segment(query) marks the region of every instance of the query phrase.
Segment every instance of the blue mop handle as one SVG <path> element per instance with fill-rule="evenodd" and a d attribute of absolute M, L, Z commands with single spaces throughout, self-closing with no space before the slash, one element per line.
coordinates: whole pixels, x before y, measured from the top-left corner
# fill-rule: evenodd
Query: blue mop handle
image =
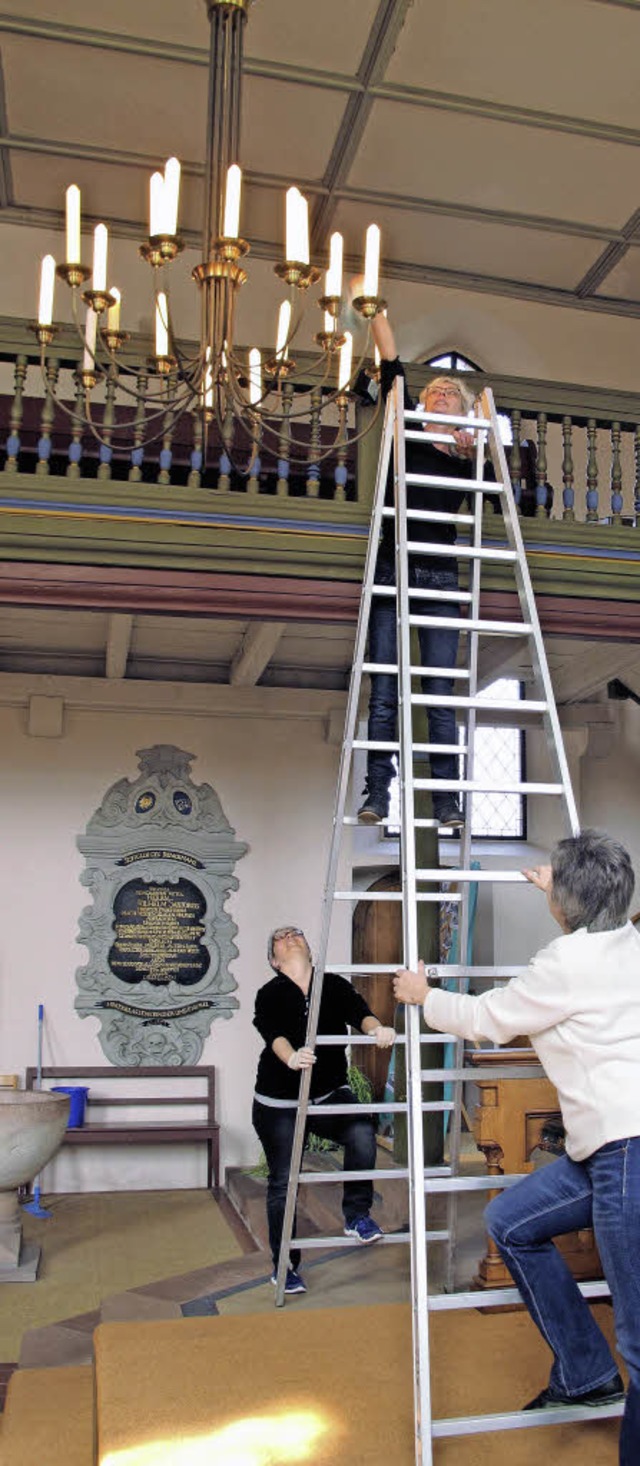
<path fill-rule="evenodd" d="M 37 1052 L 37 1087 L 39 1091 L 42 1087 L 42 1055 L 43 1033 L 44 1006 L 41 1002 L 38 1006 L 38 1029 Z"/>

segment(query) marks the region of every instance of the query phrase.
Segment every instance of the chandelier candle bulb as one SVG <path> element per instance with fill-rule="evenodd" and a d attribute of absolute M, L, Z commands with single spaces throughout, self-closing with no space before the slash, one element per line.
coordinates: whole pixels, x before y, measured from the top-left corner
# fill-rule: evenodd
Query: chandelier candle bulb
<path fill-rule="evenodd" d="M 291 187 L 286 193 L 286 258 L 288 262 L 296 262 L 300 264 L 309 264 L 309 246 L 308 207 L 307 202 L 297 187 Z"/>
<path fill-rule="evenodd" d="M 154 172 L 150 180 L 150 222 L 149 229 L 150 237 L 155 237 L 162 234 L 164 199 L 164 178 L 160 172 Z"/>
<path fill-rule="evenodd" d="M 94 292 L 106 293 L 108 237 L 108 232 L 105 224 L 100 224 L 95 227 L 94 236 L 93 275 L 92 283 Z"/>
<path fill-rule="evenodd" d="M 291 305 L 289 301 L 283 301 L 280 307 L 278 319 L 276 350 L 276 359 L 280 361 L 285 361 L 288 357 L 288 340 L 291 316 Z"/>
<path fill-rule="evenodd" d="M 380 256 L 380 228 L 376 225 L 371 223 L 366 232 L 366 240 L 364 278 L 363 295 L 370 298 L 377 297 L 378 293 L 379 262 Z"/>
<path fill-rule="evenodd" d="M 163 216 L 161 233 L 171 237 L 177 235 L 177 225 L 181 167 L 179 160 L 175 157 L 171 157 L 167 161 L 165 166 L 163 184 Z"/>
<path fill-rule="evenodd" d="M 251 405 L 257 405 L 260 401 L 262 394 L 261 357 L 260 351 L 256 348 L 252 348 L 249 354 L 249 395 Z"/>
<path fill-rule="evenodd" d="M 330 312 L 325 311 L 324 316 L 324 330 L 326 334 L 333 334 L 335 331 L 336 323 Z"/>
<path fill-rule="evenodd" d="M 343 252 L 343 236 L 338 232 L 334 232 L 330 239 L 330 255 L 329 268 L 326 273 L 325 292 L 327 296 L 340 297 L 342 292 Z"/>
<path fill-rule="evenodd" d="M 344 344 L 341 348 L 339 358 L 339 373 L 338 388 L 339 392 L 346 391 L 351 377 L 352 365 L 353 338 L 351 333 L 345 331 L 345 339 Z"/>
<path fill-rule="evenodd" d="M 227 171 L 223 232 L 224 238 L 235 239 L 239 238 L 240 203 L 242 175 L 240 167 L 236 164 L 231 164 Z"/>
<path fill-rule="evenodd" d="M 88 372 L 94 372 L 95 368 L 95 354 L 98 316 L 91 307 L 88 307 L 85 328 L 85 341 L 82 370 Z"/>
<path fill-rule="evenodd" d="M 77 185 L 70 185 L 66 191 L 66 257 L 67 263 L 79 263 L 81 259 L 81 199 L 80 190 Z"/>
<path fill-rule="evenodd" d="M 120 328 L 121 293 L 116 287 L 112 287 L 110 293 L 114 299 L 114 304 L 109 307 L 107 317 L 107 332 L 112 333 L 118 332 Z"/>
<path fill-rule="evenodd" d="M 155 353 L 157 357 L 168 357 L 168 317 L 166 293 L 161 291 L 157 294 L 155 321 Z"/>
<path fill-rule="evenodd" d="M 38 326 L 48 326 L 52 325 L 55 272 L 55 261 L 53 256 L 49 254 L 42 258 L 41 269 L 38 320 Z"/>

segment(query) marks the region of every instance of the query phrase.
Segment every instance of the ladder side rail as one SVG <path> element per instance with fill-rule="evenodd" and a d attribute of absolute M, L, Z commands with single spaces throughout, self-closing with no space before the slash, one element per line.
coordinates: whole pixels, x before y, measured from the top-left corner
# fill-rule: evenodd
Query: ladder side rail
<path fill-rule="evenodd" d="M 363 593 L 361 599 L 336 793 L 332 836 L 324 894 L 320 934 L 305 1042 L 308 1047 L 315 1046 L 333 904 L 353 746 L 358 710 L 371 600 L 377 557 L 387 476 L 391 455 L 395 418 L 395 401 L 390 398 L 386 407 L 374 495 L 374 506 L 368 544 Z M 293 1228 L 308 1111 L 312 1069 L 306 1069 L 302 1074 L 290 1164 L 289 1179 L 276 1281 L 275 1307 L 284 1306 L 286 1276 Z"/>
<path fill-rule="evenodd" d="M 414 821 L 413 752 L 413 723 L 411 693 L 411 634 L 409 616 L 410 607 L 404 402 L 404 379 L 398 376 L 393 389 L 396 405 L 394 449 L 394 483 L 396 515 L 396 562 L 399 766 L 401 807 L 401 836 L 400 840 L 403 932 L 403 954 L 405 966 L 415 969 L 418 959 L 416 864 Z M 405 1007 L 411 1276 L 414 1371 L 415 1439 L 416 1466 L 432 1466 L 431 1404 L 425 1202 L 422 1181 L 424 1170 L 420 1028 L 419 1009 Z"/>
<path fill-rule="evenodd" d="M 543 689 L 548 708 L 543 716 L 550 752 L 558 770 L 560 782 L 564 785 L 567 819 L 571 834 L 579 834 L 580 824 L 567 761 L 551 678 L 549 672 L 532 584 L 505 453 L 501 438 L 493 394 L 487 387 L 481 397 L 482 411 L 491 420 L 492 430 L 490 438 L 492 458 L 496 475 L 503 483 L 505 528 L 510 546 L 516 551 L 515 574 L 523 618 L 530 623 L 532 630 L 532 654 L 536 678 Z"/>
<path fill-rule="evenodd" d="M 449 1163 L 453 1174 L 458 1175 L 460 1163 L 463 1093 L 463 1081 L 456 1075 L 452 1078 L 454 1106 L 449 1125 Z M 447 1228 L 449 1233 L 445 1269 L 445 1290 L 452 1291 L 455 1285 L 458 1209 L 457 1194 L 453 1192 L 449 1194 L 447 1210 Z M 465 882 L 461 883 L 462 901 L 458 911 L 458 959 L 460 967 L 465 968 L 469 960 L 469 916 L 471 900 L 471 884 Z M 477 720 L 476 709 L 471 703 L 467 710 L 465 780 L 472 783 L 475 773 L 475 741 Z M 478 678 L 479 632 L 474 629 L 469 632 L 467 651 L 467 667 L 469 674 L 469 698 L 477 698 Z M 473 795 L 467 792 L 464 825 L 461 838 L 461 868 L 470 869 L 471 862 Z M 476 622 L 480 616 L 481 560 L 475 556 L 470 563 L 469 576 L 472 596 L 470 618 Z M 484 496 L 476 493 L 474 500 L 473 548 L 480 549 L 482 544 Z M 475 480 L 483 478 L 487 432 L 483 429 L 477 433 L 475 449 Z M 464 1065 L 464 1041 L 458 1039 L 454 1047 L 454 1070 L 461 1070 Z"/>

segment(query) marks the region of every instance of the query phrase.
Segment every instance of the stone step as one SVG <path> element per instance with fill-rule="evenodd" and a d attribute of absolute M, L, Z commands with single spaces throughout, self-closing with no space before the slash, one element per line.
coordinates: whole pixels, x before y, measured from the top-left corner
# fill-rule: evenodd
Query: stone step
<path fill-rule="evenodd" d="M 19 1369 L 12 1376 L 8 1390 L 0 1439 L 0 1466 L 33 1466 L 35 1462 L 45 1466 L 94 1466 L 94 1400 L 93 1369 L 89 1364 L 55 1369 Z"/>

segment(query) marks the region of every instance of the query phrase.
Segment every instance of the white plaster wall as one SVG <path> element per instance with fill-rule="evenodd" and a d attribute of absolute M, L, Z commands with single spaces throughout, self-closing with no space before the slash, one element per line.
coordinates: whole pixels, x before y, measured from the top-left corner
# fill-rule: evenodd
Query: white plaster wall
<path fill-rule="evenodd" d="M 191 776 L 214 785 L 236 834 L 251 847 L 235 869 L 240 885 L 227 904 L 238 927 L 238 956 L 232 966 L 241 1007 L 231 1020 L 214 1022 L 201 1062 L 216 1065 L 223 1168 L 253 1161 L 259 1148 L 251 1127 L 251 1096 L 260 1041 L 252 1023 L 255 991 L 269 976 L 265 953 L 267 932 L 275 925 L 289 920 L 303 925 L 312 943 L 317 940 L 339 751 L 324 741 L 324 720 L 317 714 L 292 720 L 273 712 L 279 695 L 269 688 L 265 715 L 202 717 L 174 713 L 106 712 L 66 707 L 63 738 L 29 737 L 25 707 L 0 707 L 0 738 L 2 746 L 0 883 L 4 915 L 0 932 L 0 1071 L 21 1073 L 36 1060 L 36 1005 L 45 1003 L 45 1065 L 98 1065 L 107 1063 L 97 1038 L 97 1019 L 80 1019 L 74 1010 L 76 968 L 86 960 L 86 949 L 76 943 L 79 913 L 89 896 L 78 880 L 84 864 L 74 842 L 115 778 L 137 776 L 136 750 L 157 742 L 172 742 L 197 755 Z M 130 1152 L 120 1147 L 66 1151 L 48 1169 L 44 1184 L 56 1190 L 204 1185 L 204 1147 L 179 1146 Z"/>

